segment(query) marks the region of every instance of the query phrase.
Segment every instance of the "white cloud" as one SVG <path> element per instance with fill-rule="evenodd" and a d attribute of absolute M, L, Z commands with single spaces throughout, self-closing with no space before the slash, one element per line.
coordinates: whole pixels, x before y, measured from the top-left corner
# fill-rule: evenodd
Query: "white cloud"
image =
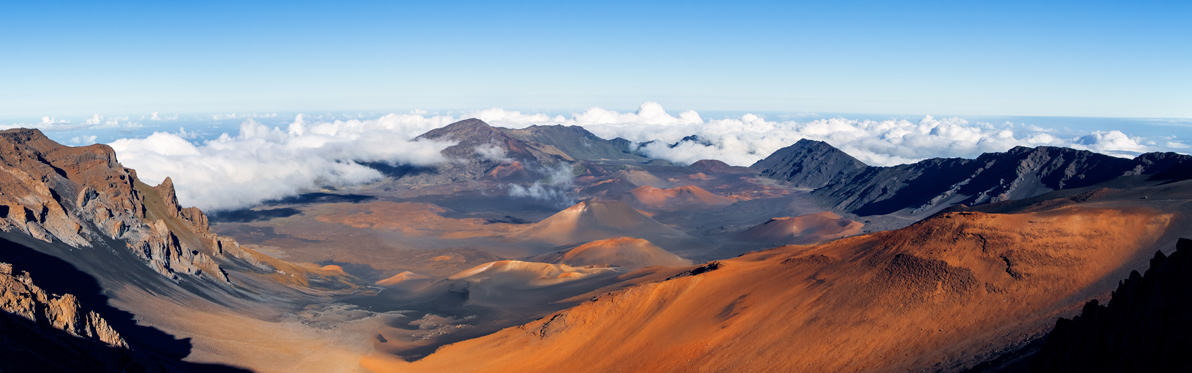
<path fill-rule="evenodd" d="M 165 116 L 161 116 L 159 112 L 153 112 L 149 115 L 151 116 L 147 119 L 154 121 L 167 120 L 176 120 L 178 119 L 178 115 Z M 144 119 L 143 116 L 142 119 Z"/>
<path fill-rule="evenodd" d="M 297 115 L 290 124 L 276 128 L 265 127 L 250 118 L 276 114 L 223 114 L 211 118 L 247 118 L 236 136 L 225 135 L 204 143 L 190 143 L 196 132 L 179 129 L 179 133 L 157 133 L 141 139 L 123 139 L 112 143 L 125 165 L 137 169 L 146 180 L 157 181 L 169 175 L 175 179 L 182 202 L 210 209 L 244 207 L 266 199 L 286 196 L 323 185 L 351 185 L 378 179 L 380 175 L 359 162 L 399 162 L 425 165 L 443 161 L 439 152 L 446 144 L 410 140 L 425 132 L 466 118 L 477 117 L 495 126 L 517 128 L 533 125 L 579 125 L 604 138 L 622 137 L 638 144 L 646 155 L 685 164 L 702 159 L 718 159 L 734 165 L 747 166 L 803 138 L 825 141 L 871 165 L 895 165 L 935 157 L 974 157 L 985 152 L 1002 152 L 1014 146 L 1065 146 L 1127 157 L 1149 151 L 1186 149 L 1185 140 L 1169 137 L 1151 139 L 1131 137 L 1120 131 L 1062 132 L 1025 123 L 993 123 L 927 116 L 915 120 L 897 119 L 877 120 L 798 116 L 776 121 L 752 114 L 710 120 L 691 110 L 672 115 L 655 102 L 647 102 L 631 113 L 592 108 L 566 116 L 530 113 L 495 108 L 463 113 L 457 117 L 420 111 L 387 114 L 373 119 L 333 119 L 363 117 L 359 115 Z M 553 178 L 530 185 L 509 185 L 509 196 L 570 202 L 569 185 Z M 93 116 L 87 123 L 103 120 L 96 128 L 141 126 L 125 118 Z M 476 154 L 499 161 L 506 157 L 498 147 L 477 146 Z M 47 116 L 41 125 L 60 128 L 71 125 Z M 680 141 L 691 135 L 699 136 L 699 141 Z"/>
<path fill-rule="evenodd" d="M 45 116 L 41 118 L 41 124 L 43 125 L 50 126 L 58 124 L 68 124 L 71 122 L 68 120 L 58 120 L 54 117 L 49 116 Z"/>
<path fill-rule="evenodd" d="M 973 122 L 960 118 L 938 118 L 926 116 L 916 121 L 899 119 L 879 120 L 863 120 L 839 118 L 822 118 L 805 121 L 771 121 L 754 114 L 746 114 L 736 118 L 705 120 L 695 111 L 687 111 L 672 117 L 658 103 L 646 102 L 634 113 L 621 113 L 595 107 L 574 115 L 560 124 L 583 126 L 597 135 L 606 138 L 621 137 L 639 143 L 647 143 L 639 149 L 649 156 L 686 164 L 703 159 L 718 159 L 733 165 L 747 166 L 803 138 L 825 141 L 871 165 L 890 165 L 908 163 L 932 157 L 973 157 L 986 152 L 1001 152 L 1018 145 L 1029 146 L 1049 145 L 1091 150 L 1118 156 L 1132 156 L 1142 152 L 1160 150 L 1143 144 L 1140 139 L 1131 139 L 1120 131 L 1094 132 L 1082 137 L 1066 138 L 1057 136 L 1047 129 L 1023 124 Z M 694 134 L 712 145 L 679 140 Z"/>
<path fill-rule="evenodd" d="M 265 200 L 279 198 L 326 186 L 349 186 L 376 180 L 383 176 L 375 170 L 364 166 L 360 162 L 380 162 L 427 165 L 445 161 L 439 152 L 452 143 L 409 140 L 422 129 L 444 124 L 439 121 L 390 115 L 375 120 L 363 121 L 358 120 L 307 124 L 300 114 L 286 130 L 266 127 L 250 119 L 242 124 L 238 136 L 224 134 L 217 139 L 196 145 L 177 134 L 158 132 L 142 139 L 121 139 L 111 143 L 123 164 L 137 170 L 139 176 L 148 183 L 156 183 L 168 176 L 174 179 L 181 203 L 211 210 L 247 207 Z"/>
<path fill-rule="evenodd" d="M 85 145 L 94 144 L 97 139 L 97 135 L 82 135 L 80 136 L 76 136 L 71 138 L 70 142 L 77 145 Z"/>
<path fill-rule="evenodd" d="M 524 114 L 518 111 L 514 111 L 497 108 L 490 108 L 469 113 L 461 118 L 476 118 L 484 121 L 493 126 L 512 128 L 522 128 L 537 124 L 548 124 L 562 122 L 567 119 L 562 116 L 551 117 L 546 114 Z"/>
<path fill-rule="evenodd" d="M 492 144 L 484 144 L 474 148 L 474 152 L 482 158 L 491 161 L 503 163 L 509 163 L 513 160 L 506 156 L 506 150 L 502 147 Z"/>
<path fill-rule="evenodd" d="M 1113 131 L 1096 131 L 1088 135 L 1078 138 L 1074 145 L 1091 150 L 1107 154 L 1126 153 L 1128 154 L 1146 152 L 1149 147 L 1140 144 L 1141 139 L 1131 138 L 1122 132 L 1115 130 Z"/>
<path fill-rule="evenodd" d="M 575 197 L 571 195 L 571 189 L 574 177 L 573 163 L 560 162 L 554 166 L 541 169 L 540 171 L 548 176 L 544 180 L 536 181 L 528 186 L 524 186 L 513 184 L 508 185 L 508 195 L 516 198 L 530 198 L 549 202 L 562 207 L 573 205 L 576 201 Z"/>
<path fill-rule="evenodd" d="M 212 120 L 242 119 L 255 118 L 273 118 L 278 117 L 278 113 L 227 113 L 225 114 L 216 114 L 212 115 Z"/>
<path fill-rule="evenodd" d="M 58 119 L 52 116 L 43 116 L 39 121 L 30 123 L 15 123 L 4 125 L 0 125 L 0 129 L 21 128 L 36 128 L 45 131 L 70 131 L 88 129 L 118 129 L 126 131 L 143 127 L 137 123 L 128 122 L 128 117 L 105 117 L 99 114 L 95 114 L 88 118 L 84 119 L 81 123 L 75 123 L 67 119 Z"/>

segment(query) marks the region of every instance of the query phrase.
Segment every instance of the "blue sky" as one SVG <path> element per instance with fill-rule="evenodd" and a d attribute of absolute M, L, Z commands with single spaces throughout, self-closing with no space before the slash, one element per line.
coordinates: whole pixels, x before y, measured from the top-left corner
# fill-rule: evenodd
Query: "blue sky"
<path fill-rule="evenodd" d="M 1192 2 L 921 2 L 910 5 L 881 2 L 533 2 L 201 2 L 44 2 L 5 3 L 0 9 L 0 119 L 101 114 L 336 111 L 439 110 L 497 107 L 527 110 L 580 110 L 593 106 L 629 110 L 648 100 L 675 110 L 867 113 L 895 114 L 1190 118 L 1192 107 Z"/>

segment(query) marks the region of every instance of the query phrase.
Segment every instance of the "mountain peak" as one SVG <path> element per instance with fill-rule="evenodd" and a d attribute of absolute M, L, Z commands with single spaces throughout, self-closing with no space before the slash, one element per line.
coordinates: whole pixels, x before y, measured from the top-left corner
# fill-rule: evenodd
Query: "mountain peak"
<path fill-rule="evenodd" d="M 466 138 L 473 137 L 480 135 L 488 135 L 497 131 L 487 123 L 479 119 L 473 118 L 469 118 L 449 124 L 449 125 L 426 132 L 418 137 L 420 139 L 439 139 L 443 138 L 461 141 Z"/>
<path fill-rule="evenodd" d="M 834 180 L 854 174 L 869 166 L 825 142 L 806 139 L 801 139 L 794 144 L 779 150 L 764 159 L 758 161 L 749 167 L 760 171 L 763 176 L 787 181 L 799 187 L 817 188 L 826 185 Z"/>
<path fill-rule="evenodd" d="M 13 128 L 0 131 L 0 136 L 4 136 L 14 140 L 19 139 L 31 139 L 44 138 L 45 136 L 43 132 L 35 128 Z"/>

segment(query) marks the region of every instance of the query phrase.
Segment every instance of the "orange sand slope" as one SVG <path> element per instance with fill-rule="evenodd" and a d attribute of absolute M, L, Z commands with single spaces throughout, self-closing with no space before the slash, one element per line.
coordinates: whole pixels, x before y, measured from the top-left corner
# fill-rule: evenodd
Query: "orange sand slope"
<path fill-rule="evenodd" d="M 655 237 L 684 238 L 690 237 L 684 233 L 664 225 L 658 222 L 620 201 L 604 202 L 590 200 L 581 202 L 514 234 L 520 240 L 545 242 L 559 245 L 572 244 L 617 237 L 627 236 L 651 239 L 653 241 Z"/>
<path fill-rule="evenodd" d="M 788 246 L 721 261 L 718 268 L 701 274 L 636 286 L 612 293 L 521 326 L 507 328 L 495 334 L 446 346 L 422 360 L 410 363 L 376 354 L 361 359 L 364 367 L 380 371 L 830 371 L 930 369 L 959 370 L 1049 329 L 1057 316 L 1076 309 L 1091 296 L 1106 295 L 1131 266 L 1151 254 L 1145 251 L 1168 226 L 1174 216 L 1144 209 L 1123 210 L 1065 207 L 1056 210 L 1015 215 L 968 212 L 945 213 L 899 230 L 849 238 L 817 246 Z"/>
<path fill-rule="evenodd" d="M 447 279 L 454 280 L 465 279 L 478 282 L 513 282 L 533 286 L 543 286 L 581 279 L 590 275 L 598 273 L 608 272 L 610 268 L 578 268 L 563 264 L 555 264 L 509 260 L 503 260 L 488 263 L 466 270 L 451 276 Z"/>
<path fill-rule="evenodd" d="M 753 227 L 741 233 L 737 237 L 745 241 L 782 243 L 787 244 L 808 244 L 826 241 L 861 234 L 864 224 L 853 220 L 845 219 L 834 213 L 826 211 L 821 213 L 804 215 L 796 217 L 783 217 L 773 218 L 766 222 Z"/>
<path fill-rule="evenodd" d="M 730 205 L 736 201 L 730 198 L 717 195 L 695 186 L 688 185 L 669 189 L 663 189 L 650 186 L 643 186 L 632 190 L 629 194 L 637 203 L 650 208 L 666 210 L 671 210 L 683 208 L 723 206 Z"/>
<path fill-rule="evenodd" d="M 408 271 L 404 271 L 390 277 L 375 282 L 376 285 L 385 286 L 391 286 L 413 281 L 431 279 L 427 276 Z"/>
<path fill-rule="evenodd" d="M 628 237 L 618 237 L 590 242 L 560 253 L 552 254 L 544 257 L 543 261 L 554 263 L 563 263 L 574 266 L 613 266 L 622 267 L 630 270 L 653 266 L 679 267 L 693 265 L 691 261 L 673 254 L 649 242 L 648 240 Z"/>

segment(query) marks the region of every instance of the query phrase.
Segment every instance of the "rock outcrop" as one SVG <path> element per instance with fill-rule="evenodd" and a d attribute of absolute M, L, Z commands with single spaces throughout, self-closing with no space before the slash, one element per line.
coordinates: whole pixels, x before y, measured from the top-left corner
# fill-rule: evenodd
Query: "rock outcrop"
<path fill-rule="evenodd" d="M 38 325 L 60 330 L 76 337 L 99 342 L 111 347 L 128 348 L 128 344 L 99 314 L 93 311 L 81 309 L 78 301 L 73 294 L 49 294 L 36 285 L 27 273 L 14 273 L 13 266 L 8 263 L 0 263 L 0 310 L 18 316 Z"/>
<path fill-rule="evenodd" d="M 178 273 L 208 277 L 224 282 L 229 280 L 214 258 L 229 255 L 246 257 L 234 240 L 210 233 L 207 217 L 195 207 L 182 208 L 178 205 L 172 182 L 168 177 L 160 186 L 151 187 L 138 180 L 136 171 L 121 166 L 110 146 L 98 144 L 82 147 L 67 147 L 54 142 L 36 129 L 0 130 L 0 230 L 22 232 L 46 242 L 60 241 L 76 248 L 86 249 L 103 240 L 121 241 L 150 267 L 162 275 L 176 279 Z"/>

